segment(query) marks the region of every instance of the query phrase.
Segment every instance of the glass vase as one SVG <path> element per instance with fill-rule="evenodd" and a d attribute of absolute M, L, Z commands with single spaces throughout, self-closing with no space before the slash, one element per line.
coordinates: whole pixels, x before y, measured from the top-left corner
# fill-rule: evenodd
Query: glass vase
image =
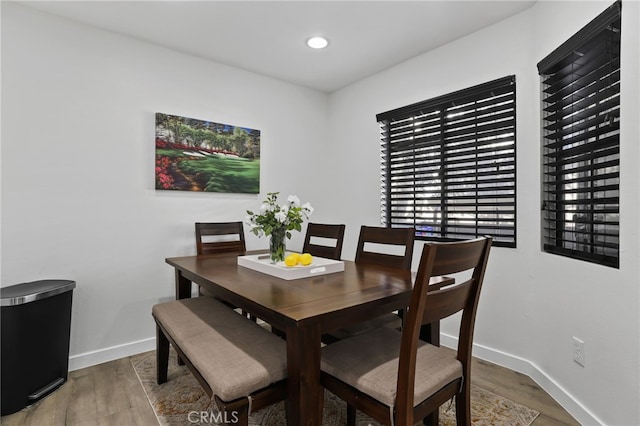
<path fill-rule="evenodd" d="M 271 263 L 275 264 L 276 262 L 284 261 L 285 257 L 286 247 L 286 229 L 281 229 L 273 230 L 270 236 L 270 244 L 269 246 Z"/>

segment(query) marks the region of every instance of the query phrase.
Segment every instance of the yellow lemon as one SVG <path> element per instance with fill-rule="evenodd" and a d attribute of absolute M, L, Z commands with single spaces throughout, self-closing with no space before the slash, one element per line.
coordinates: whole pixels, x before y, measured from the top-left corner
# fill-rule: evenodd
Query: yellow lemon
<path fill-rule="evenodd" d="M 300 259 L 300 257 L 298 254 L 294 253 L 290 254 L 285 258 L 285 265 L 291 267 L 297 265 Z"/>
<path fill-rule="evenodd" d="M 305 253 L 300 256 L 300 262 L 305 266 L 309 265 L 312 263 L 313 259 L 312 255 L 308 253 Z"/>

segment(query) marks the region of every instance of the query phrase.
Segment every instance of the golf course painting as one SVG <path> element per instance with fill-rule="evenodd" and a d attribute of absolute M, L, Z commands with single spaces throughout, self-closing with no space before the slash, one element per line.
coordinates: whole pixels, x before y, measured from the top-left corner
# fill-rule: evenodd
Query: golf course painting
<path fill-rule="evenodd" d="M 161 113 L 156 113 L 156 158 L 155 171 L 156 189 L 169 190 L 259 194 L 260 160 L 260 131 L 247 128 Z"/>

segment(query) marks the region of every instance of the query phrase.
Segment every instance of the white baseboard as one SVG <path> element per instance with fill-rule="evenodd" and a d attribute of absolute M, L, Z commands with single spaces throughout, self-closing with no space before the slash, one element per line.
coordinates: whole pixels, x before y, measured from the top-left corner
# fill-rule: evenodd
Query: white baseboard
<path fill-rule="evenodd" d="M 126 357 L 151 350 L 155 350 L 155 337 L 138 341 L 80 354 L 71 356 L 69 360 L 69 371 L 72 371 L 114 360 Z"/>
<path fill-rule="evenodd" d="M 525 359 L 500 351 L 485 346 L 474 344 L 473 349 L 473 356 L 493 363 L 528 376 L 550 395 L 557 402 L 582 425 L 603 425 L 604 423 L 579 402 L 561 386 L 536 365 Z M 452 348 L 457 347 L 458 342 L 458 338 L 450 335 L 441 334 L 441 345 Z"/>

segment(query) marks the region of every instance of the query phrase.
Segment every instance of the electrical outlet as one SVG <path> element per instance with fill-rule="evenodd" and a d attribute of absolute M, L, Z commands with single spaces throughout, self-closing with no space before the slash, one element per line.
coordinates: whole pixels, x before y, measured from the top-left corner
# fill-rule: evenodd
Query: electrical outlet
<path fill-rule="evenodd" d="M 584 367 L 585 365 L 585 342 L 580 339 L 574 336 L 573 337 L 573 360 L 578 364 Z"/>

